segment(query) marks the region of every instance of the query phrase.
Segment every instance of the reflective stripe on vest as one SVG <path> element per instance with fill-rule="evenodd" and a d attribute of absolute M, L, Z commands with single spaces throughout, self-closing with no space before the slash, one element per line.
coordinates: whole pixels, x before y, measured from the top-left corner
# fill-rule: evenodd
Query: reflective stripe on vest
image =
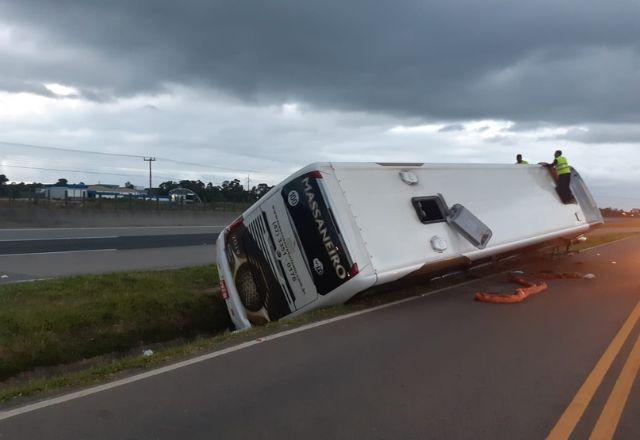
<path fill-rule="evenodd" d="M 571 172 L 570 167 L 567 161 L 567 159 L 562 156 L 558 156 L 556 159 L 556 164 L 555 168 L 558 175 L 567 174 Z"/>

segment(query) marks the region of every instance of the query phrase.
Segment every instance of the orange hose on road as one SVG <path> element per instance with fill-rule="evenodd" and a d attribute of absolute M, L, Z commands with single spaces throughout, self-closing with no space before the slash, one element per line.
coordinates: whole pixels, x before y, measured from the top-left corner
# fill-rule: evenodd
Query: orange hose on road
<path fill-rule="evenodd" d="M 508 281 L 521 285 L 524 288 L 517 288 L 514 293 L 493 293 L 477 292 L 474 298 L 478 301 L 497 304 L 509 304 L 522 302 L 530 296 L 542 292 L 548 288 L 545 280 L 574 279 L 584 279 L 583 275 L 577 272 L 572 272 L 558 273 L 551 271 L 541 271 L 536 275 L 543 280 L 534 283 L 528 282 L 524 278 L 515 276 L 512 274 L 509 275 Z"/>
<path fill-rule="evenodd" d="M 520 277 L 516 277 L 510 274 L 509 281 L 525 286 L 522 288 L 517 288 L 515 293 L 509 294 L 491 293 L 477 292 L 475 295 L 475 300 L 483 302 L 498 304 L 509 304 L 522 302 L 530 296 L 545 291 L 548 287 L 546 282 L 542 281 L 535 283 L 531 283 Z"/>

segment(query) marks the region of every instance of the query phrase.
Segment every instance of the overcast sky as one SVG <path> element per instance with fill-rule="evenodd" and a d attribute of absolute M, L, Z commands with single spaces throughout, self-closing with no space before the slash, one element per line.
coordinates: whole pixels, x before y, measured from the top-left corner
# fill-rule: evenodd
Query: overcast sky
<path fill-rule="evenodd" d="M 570 162 L 582 173 L 601 204 L 625 207 L 640 206 L 640 4 L 637 0 L 583 1 L 394 1 L 204 0 L 172 1 L 0 0 L 0 172 L 15 180 L 51 182 L 62 176 L 72 181 L 146 184 L 145 164 L 140 156 L 156 156 L 156 181 L 187 178 L 218 182 L 234 177 L 275 183 L 296 169 L 314 161 L 512 162 L 519 151 L 531 162 L 550 161 L 555 148 L 563 148 Z M 128 155 L 113 156 L 42 149 L 36 145 Z"/>

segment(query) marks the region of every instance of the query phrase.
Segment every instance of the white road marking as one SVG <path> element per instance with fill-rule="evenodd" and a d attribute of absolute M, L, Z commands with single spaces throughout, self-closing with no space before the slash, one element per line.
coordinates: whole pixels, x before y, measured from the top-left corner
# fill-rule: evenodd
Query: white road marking
<path fill-rule="evenodd" d="M 33 241 L 39 241 L 62 240 L 75 240 L 98 239 L 109 239 L 120 238 L 121 236 L 92 236 L 90 237 L 65 237 L 43 238 L 28 238 L 0 239 L 0 242 L 12 242 Z M 122 236 L 124 238 L 129 238 L 126 236 Z"/>
<path fill-rule="evenodd" d="M 210 228 L 214 227 L 219 228 L 223 228 L 228 225 L 201 225 L 199 226 L 139 226 L 101 227 L 72 227 L 50 228 L 15 228 L 17 229 L 4 228 L 0 229 L 0 232 L 25 231 L 54 231 L 77 230 L 98 230 L 121 229 L 174 229 L 197 228 Z"/>
<path fill-rule="evenodd" d="M 81 250 L 59 251 L 48 252 L 26 253 L 0 254 L 0 257 L 9 257 L 33 255 L 42 255 L 63 254 L 83 252 L 111 252 L 119 250 L 114 248 L 115 249 L 105 249 L 85 250 Z"/>
<path fill-rule="evenodd" d="M 54 279 L 50 277 L 46 277 L 44 278 L 20 279 L 18 280 L 8 282 L 6 283 L 2 283 L 3 285 L 12 284 L 30 283 L 31 282 L 42 281 Z"/>
<path fill-rule="evenodd" d="M 464 286 L 484 279 L 478 278 L 438 289 L 415 296 L 406 298 L 385 304 L 312 323 L 303 326 L 269 335 L 210 353 L 199 356 L 122 379 L 70 393 L 13 409 L 0 412 L 0 420 L 4 420 L 41 409 L 98 393 L 159 375 L 218 357 L 263 343 L 340 321 L 352 318 L 426 297 L 452 289 Z"/>

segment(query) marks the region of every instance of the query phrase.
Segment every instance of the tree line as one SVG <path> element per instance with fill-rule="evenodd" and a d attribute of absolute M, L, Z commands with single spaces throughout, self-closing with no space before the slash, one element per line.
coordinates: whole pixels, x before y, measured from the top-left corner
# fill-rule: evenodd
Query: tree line
<path fill-rule="evenodd" d="M 16 198 L 29 197 L 29 195 L 34 195 L 38 189 L 43 187 L 44 185 L 40 183 L 26 183 L 22 182 L 18 183 L 9 183 L 8 184 L 9 180 L 6 175 L 0 173 L 0 197 L 6 197 L 14 199 Z"/>
<path fill-rule="evenodd" d="M 626 217 L 631 216 L 636 217 L 640 217 L 640 209 L 633 209 L 625 211 L 625 210 L 608 207 L 606 208 L 601 208 L 601 210 L 603 217 Z"/>
<path fill-rule="evenodd" d="M 151 195 L 163 197 L 168 196 L 170 191 L 177 188 L 183 188 L 188 189 L 196 193 L 200 198 L 202 202 L 251 202 L 259 199 L 267 193 L 272 187 L 265 183 L 260 183 L 247 190 L 241 183 L 239 179 L 223 181 L 220 185 L 215 185 L 210 182 L 206 183 L 200 180 L 191 180 L 169 181 L 162 182 L 158 187 L 152 189 Z M 36 198 L 37 190 L 46 186 L 41 183 L 29 183 L 19 182 L 9 183 L 9 179 L 5 174 L 0 174 L 0 197 L 6 197 L 14 199 L 21 198 Z M 61 178 L 55 183 L 59 185 L 64 185 L 68 184 L 68 179 Z M 125 182 L 122 187 L 131 188 L 135 187 L 129 182 Z"/>
<path fill-rule="evenodd" d="M 224 181 L 219 185 L 215 185 L 210 182 L 206 184 L 200 180 L 182 180 L 178 182 L 172 181 L 162 182 L 153 193 L 161 196 L 168 195 L 171 190 L 178 188 L 183 188 L 188 189 L 196 193 L 203 202 L 216 202 L 220 201 L 237 202 L 251 202 L 259 199 L 267 193 L 272 187 L 264 183 L 260 183 L 247 191 L 239 179 L 235 179 L 228 181 Z"/>

